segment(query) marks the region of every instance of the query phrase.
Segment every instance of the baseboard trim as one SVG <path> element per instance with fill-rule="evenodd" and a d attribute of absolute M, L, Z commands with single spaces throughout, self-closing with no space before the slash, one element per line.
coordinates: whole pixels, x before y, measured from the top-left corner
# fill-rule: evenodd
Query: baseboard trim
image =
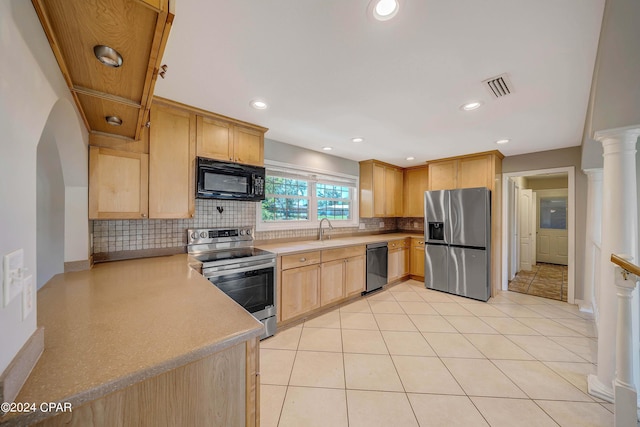
<path fill-rule="evenodd" d="M 593 314 L 594 312 L 592 304 L 588 303 L 587 303 L 583 300 L 581 300 L 575 299 L 575 303 L 578 305 L 579 311 Z"/>
<path fill-rule="evenodd" d="M 64 273 L 90 270 L 93 266 L 93 256 L 90 256 L 89 259 L 76 261 L 64 262 Z"/>
<path fill-rule="evenodd" d="M 591 374 L 587 376 L 588 388 L 588 393 L 591 395 L 611 403 L 614 403 L 613 387 L 607 387 L 601 383 L 596 375 Z"/>
<path fill-rule="evenodd" d="M 44 327 L 38 327 L 16 355 L 0 377 L 0 402 L 13 402 L 38 361 L 44 350 Z"/>

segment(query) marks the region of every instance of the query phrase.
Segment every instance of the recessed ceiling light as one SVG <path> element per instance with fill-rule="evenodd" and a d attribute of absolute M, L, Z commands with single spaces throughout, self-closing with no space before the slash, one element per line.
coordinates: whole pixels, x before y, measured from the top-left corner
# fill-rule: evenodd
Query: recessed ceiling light
<path fill-rule="evenodd" d="M 102 63 L 107 66 L 115 68 L 122 66 L 123 62 L 123 58 L 119 52 L 112 48 L 108 46 L 102 45 L 97 45 L 93 47 L 95 57 Z"/>
<path fill-rule="evenodd" d="M 505 144 L 511 141 L 508 139 L 501 139 L 496 141 L 496 144 Z"/>
<path fill-rule="evenodd" d="M 331 151 L 332 149 L 332 147 L 328 147 L 329 146 L 321 148 L 325 151 Z"/>
<path fill-rule="evenodd" d="M 411 156 L 410 156 L 406 158 L 407 161 L 411 161 L 415 159 L 415 157 Z"/>
<path fill-rule="evenodd" d="M 105 119 L 107 123 L 113 126 L 121 126 L 123 122 L 122 123 L 122 119 L 117 116 L 106 116 Z"/>
<path fill-rule="evenodd" d="M 476 109 L 482 106 L 484 104 L 480 101 L 474 101 L 470 102 L 463 104 L 460 108 L 465 111 L 471 111 Z"/>
<path fill-rule="evenodd" d="M 350 140 L 355 143 L 359 143 L 364 141 L 364 138 L 362 137 L 355 137 Z"/>
<path fill-rule="evenodd" d="M 260 99 L 255 99 L 251 101 L 250 104 L 253 108 L 262 110 L 267 108 L 268 106 L 266 102 L 264 100 Z"/>
<path fill-rule="evenodd" d="M 391 19 L 398 13 L 399 7 L 399 0 L 371 0 L 370 5 L 374 18 L 380 21 L 385 21 Z"/>

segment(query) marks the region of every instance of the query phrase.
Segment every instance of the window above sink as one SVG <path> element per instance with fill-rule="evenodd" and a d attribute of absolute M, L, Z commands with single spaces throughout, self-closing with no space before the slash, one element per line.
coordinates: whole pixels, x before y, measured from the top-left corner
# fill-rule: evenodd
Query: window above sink
<path fill-rule="evenodd" d="M 335 227 L 358 227 L 358 177 L 344 174 L 300 167 L 293 165 L 270 161 L 265 161 L 266 174 L 265 193 L 265 199 L 257 210 L 256 229 L 262 231 L 285 229 L 317 228 L 322 218 L 328 218 Z"/>

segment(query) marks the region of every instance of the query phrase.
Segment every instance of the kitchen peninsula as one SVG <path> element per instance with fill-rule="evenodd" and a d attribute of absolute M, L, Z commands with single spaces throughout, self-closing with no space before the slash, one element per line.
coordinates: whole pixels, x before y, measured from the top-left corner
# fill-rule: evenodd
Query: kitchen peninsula
<path fill-rule="evenodd" d="M 0 418 L 1 426 L 31 425 L 54 426 L 70 424 L 88 426 L 133 425 L 256 425 L 259 418 L 258 338 L 262 332 L 262 324 L 190 267 L 187 255 L 178 255 L 98 264 L 92 270 L 55 275 L 38 293 L 38 325 L 45 327 L 45 350 L 15 402 L 62 402 L 71 402 L 73 412 L 51 412 L 10 413 Z"/>

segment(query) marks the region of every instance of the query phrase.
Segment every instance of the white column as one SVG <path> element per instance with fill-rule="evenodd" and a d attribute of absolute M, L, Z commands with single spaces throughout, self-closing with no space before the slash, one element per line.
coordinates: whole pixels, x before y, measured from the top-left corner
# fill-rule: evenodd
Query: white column
<path fill-rule="evenodd" d="M 618 305 L 616 340 L 616 377 L 614 381 L 614 418 L 616 427 L 623 427 L 636 425 L 638 420 L 637 411 L 637 394 L 634 382 L 632 331 L 632 295 L 636 287 L 637 277 L 629 272 L 619 267 L 615 267 L 615 284 L 617 289 Z M 634 262 L 621 253 L 619 256 L 627 261 Z"/>
<path fill-rule="evenodd" d="M 597 250 L 601 243 L 602 205 L 602 187 L 603 169 L 585 169 L 584 171 L 588 178 L 585 247 L 583 302 L 580 304 L 580 310 L 590 312 L 597 314 L 597 302 L 595 298 L 595 291 L 596 287 L 599 283 L 599 277 L 595 277 L 598 270 L 594 266 L 601 261 L 599 259 L 599 250 Z"/>
<path fill-rule="evenodd" d="M 635 153 L 637 140 L 640 135 L 640 125 L 595 132 L 595 139 L 602 143 L 604 151 L 602 227 L 602 237 L 600 267 L 600 281 L 599 303 L 597 375 L 590 375 L 588 379 L 589 393 L 613 403 L 613 386 L 615 363 L 615 346 L 617 311 L 616 289 L 613 283 L 614 273 L 614 266 L 610 261 L 611 254 L 628 254 L 638 260 L 637 244 L 638 232 Z M 632 340 L 637 343 L 637 327 Z M 635 364 L 637 368 L 637 351 L 635 351 Z M 637 314 L 637 303 L 633 309 Z"/>

